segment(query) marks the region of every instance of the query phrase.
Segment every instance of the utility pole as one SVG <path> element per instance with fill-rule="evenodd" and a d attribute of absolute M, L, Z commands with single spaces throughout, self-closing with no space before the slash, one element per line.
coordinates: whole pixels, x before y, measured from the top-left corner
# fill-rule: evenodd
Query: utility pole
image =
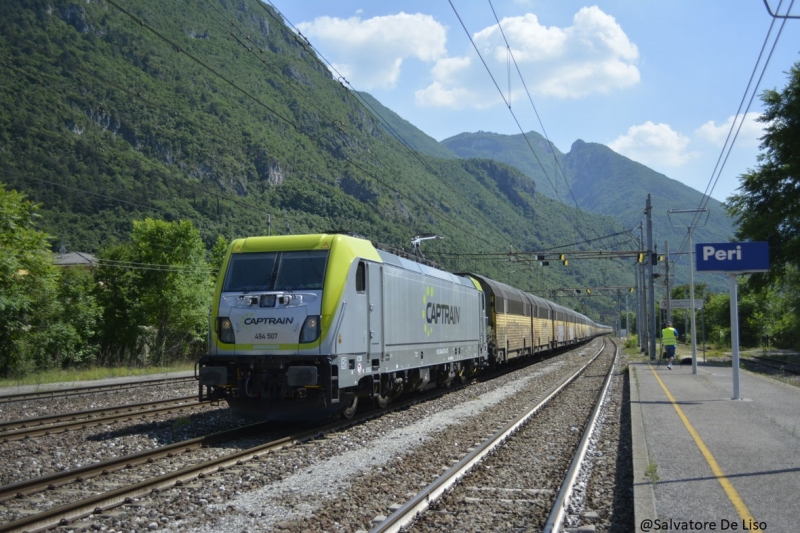
<path fill-rule="evenodd" d="M 626 322 L 626 336 L 630 336 L 629 320 L 628 301 L 628 293 L 626 293 L 625 303 L 626 315 L 625 314 Z"/>
<path fill-rule="evenodd" d="M 635 291 L 636 298 L 635 305 L 636 317 L 637 333 L 637 337 L 639 340 L 639 347 L 641 347 L 641 314 L 640 316 L 641 309 L 640 304 L 641 298 L 640 298 L 639 275 L 639 266 L 637 262 L 634 266 L 635 280 Z"/>
<path fill-rule="evenodd" d="M 692 356 L 692 374 L 697 374 L 696 326 L 694 300 L 694 270 L 692 232 L 695 227 L 702 227 L 707 223 L 709 211 L 706 207 L 697 209 L 688 209 L 684 210 L 672 209 L 668 210 L 668 215 L 689 213 L 693 214 L 697 217 L 698 223 L 693 223 L 687 226 L 689 249 L 689 270 L 690 308 Z M 706 215 L 705 221 L 700 225 L 699 222 L 702 218 L 702 214 Z M 673 227 L 678 227 L 673 224 Z"/>
<path fill-rule="evenodd" d="M 640 348 L 642 352 L 646 354 L 647 350 L 647 333 L 648 329 L 647 322 L 647 293 L 644 272 L 645 268 L 643 263 L 637 264 L 639 279 L 639 286 L 641 290 L 640 295 L 640 322 L 641 326 L 640 331 Z M 640 250 L 644 249 L 644 240 L 643 225 L 640 220 L 640 229 L 639 248 Z"/>
<path fill-rule="evenodd" d="M 650 259 L 647 263 L 647 272 L 649 305 L 649 318 L 650 330 L 648 334 L 648 338 L 650 342 L 650 360 L 656 360 L 656 338 L 655 334 L 656 330 L 655 301 L 654 303 L 655 292 L 653 272 L 653 242 L 652 219 L 652 212 L 651 195 L 648 193 L 646 205 L 647 229 L 647 255 Z"/>
<path fill-rule="evenodd" d="M 670 283 L 669 270 L 669 245 L 668 241 L 665 241 L 665 273 L 666 295 L 665 301 L 666 307 L 666 322 L 672 322 L 671 311 L 671 305 L 670 301 L 671 297 Z"/>

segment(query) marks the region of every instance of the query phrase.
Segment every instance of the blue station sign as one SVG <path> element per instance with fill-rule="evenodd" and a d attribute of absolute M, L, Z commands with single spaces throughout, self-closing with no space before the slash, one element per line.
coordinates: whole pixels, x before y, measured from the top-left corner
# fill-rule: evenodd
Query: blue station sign
<path fill-rule="evenodd" d="M 769 251 L 767 242 L 743 242 L 739 243 L 696 243 L 696 272 L 723 272 L 728 273 L 765 272 L 769 270 Z"/>

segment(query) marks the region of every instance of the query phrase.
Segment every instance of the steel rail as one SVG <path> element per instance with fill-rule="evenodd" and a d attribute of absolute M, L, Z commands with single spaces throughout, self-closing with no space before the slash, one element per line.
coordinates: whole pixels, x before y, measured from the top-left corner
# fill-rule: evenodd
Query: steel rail
<path fill-rule="evenodd" d="M 605 349 L 605 338 L 603 344 L 595 355 L 582 367 L 561 383 L 552 388 L 547 394 L 543 400 L 510 422 L 453 466 L 409 501 L 372 529 L 370 533 L 397 533 L 414 522 L 419 514 L 423 513 L 436 501 L 456 484 L 464 476 L 515 433 L 585 371 L 602 353 Z"/>
<path fill-rule="evenodd" d="M 155 386 L 174 382 L 179 383 L 197 380 L 192 376 L 186 377 L 148 379 L 137 381 L 132 381 L 110 384 L 94 385 L 82 387 L 72 387 L 25 393 L 9 394 L 2 394 L 2 389 L 0 389 L 0 403 L 11 403 L 11 402 L 72 396 L 127 389 L 131 388 Z"/>
<path fill-rule="evenodd" d="M 615 367 L 619 353 L 619 346 L 612 341 L 615 347 L 614 359 L 608 371 L 602 388 L 598 396 L 598 400 L 593 410 L 569 469 L 554 502 L 550 513 L 543 529 L 543 533 L 550 533 L 562 530 L 566 514 L 566 509 L 575 487 L 575 482 L 583 464 L 592 438 L 599 426 L 598 422 L 614 373 Z"/>
<path fill-rule="evenodd" d="M 57 414 L 31 418 L 21 419 L 4 422 L 0 422 L 0 438 L 4 432 L 15 430 L 41 426 L 63 422 L 74 421 L 81 419 L 118 414 L 124 411 L 142 410 L 144 408 L 162 404 L 191 401 L 196 399 L 198 395 L 194 395 L 155 401 L 145 402 L 134 404 L 123 405 Z"/>
<path fill-rule="evenodd" d="M 769 368 L 773 368 L 794 375 L 800 375 L 797 364 L 794 363 L 768 359 L 757 356 L 750 356 L 748 357 L 741 357 L 741 360 L 753 364 L 765 366 Z"/>
<path fill-rule="evenodd" d="M 344 429 L 378 417 L 392 411 L 405 409 L 412 405 L 442 396 L 454 389 L 435 389 L 394 404 L 386 409 L 369 411 L 347 420 L 341 420 L 292 436 L 285 437 L 254 447 L 169 473 L 122 488 L 58 507 L 5 524 L 0 524 L 0 533 L 34 531 L 62 525 L 94 513 L 99 513 L 130 502 L 133 498 L 163 489 L 179 486 L 189 480 L 250 460 L 273 450 L 309 440 L 325 434 Z M 58 473 L 0 488 L 5 499 L 13 492 L 13 496 L 30 494 L 58 483 L 62 485 L 93 475 L 123 468 L 134 458 L 138 464 L 148 461 L 156 451 L 159 457 L 173 455 L 183 448 L 188 449 L 203 446 L 192 442 L 199 439 L 191 440 L 139 453 L 70 471 L 66 473 Z M 228 431 L 202 438 L 215 437 L 217 441 L 229 438 Z M 237 429 L 254 431 L 264 422 Z M 59 474 L 63 474 L 68 479 L 58 480 Z M 48 485 L 43 487 L 46 480 Z"/>
<path fill-rule="evenodd" d="M 162 414 L 194 408 L 212 403 L 207 400 L 202 402 L 197 402 L 181 405 L 173 405 L 146 410 L 117 414 L 99 418 L 92 418 L 81 420 L 64 422 L 50 425 L 32 428 L 27 428 L 0 433 L 0 442 L 7 442 L 46 435 L 57 434 L 76 429 L 85 429 L 124 420 L 131 420 L 143 418 L 154 415 Z"/>
<path fill-rule="evenodd" d="M 260 422 L 236 428 L 143 451 L 72 469 L 18 482 L 0 487 L 0 502 L 15 498 L 23 498 L 44 490 L 53 489 L 75 482 L 80 482 L 101 475 L 106 475 L 113 472 L 149 462 L 164 457 L 171 457 L 189 450 L 208 446 L 216 442 L 249 436 L 264 428 L 266 423 Z"/>
<path fill-rule="evenodd" d="M 263 445 L 233 453 L 213 460 L 197 464 L 125 487 L 96 495 L 92 497 L 58 507 L 5 524 L 0 525 L 0 532 L 27 532 L 51 528 L 60 525 L 67 525 L 72 521 L 94 513 L 99 513 L 127 503 L 131 503 L 133 498 L 163 489 L 182 485 L 185 481 L 199 477 L 251 459 L 263 453 L 299 442 L 304 437 L 293 437 L 289 436 Z M 312 438 L 313 434 L 304 438 Z"/>

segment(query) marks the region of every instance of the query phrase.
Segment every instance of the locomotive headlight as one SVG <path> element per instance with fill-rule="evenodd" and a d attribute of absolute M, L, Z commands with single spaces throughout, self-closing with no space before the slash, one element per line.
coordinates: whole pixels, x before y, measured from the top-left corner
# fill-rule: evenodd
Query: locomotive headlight
<path fill-rule="evenodd" d="M 301 330 L 299 341 L 301 343 L 308 343 L 316 341 L 320 334 L 320 319 L 319 315 L 311 315 L 306 318 Z"/>
<path fill-rule="evenodd" d="M 229 318 L 225 317 L 219 317 L 217 324 L 217 331 L 219 338 L 222 343 L 231 344 L 235 344 L 235 335 L 233 327 L 231 322 Z"/>

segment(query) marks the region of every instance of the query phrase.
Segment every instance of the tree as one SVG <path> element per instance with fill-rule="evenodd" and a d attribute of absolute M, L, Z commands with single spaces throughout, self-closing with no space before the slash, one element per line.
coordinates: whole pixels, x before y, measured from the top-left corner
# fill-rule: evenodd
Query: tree
<path fill-rule="evenodd" d="M 61 268 L 56 282 L 56 298 L 41 303 L 31 322 L 30 339 L 28 350 L 39 369 L 63 368 L 92 365 L 95 361 L 98 351 L 97 334 L 101 312 L 97 300 L 93 273 L 82 268 Z"/>
<path fill-rule="evenodd" d="M 223 236 L 219 236 L 213 247 L 209 252 L 209 266 L 212 270 L 211 274 L 212 274 L 213 281 L 216 281 L 217 274 L 222 267 L 223 261 L 228 249 L 229 243 Z"/>
<path fill-rule="evenodd" d="M 54 300 L 57 272 L 48 249 L 48 235 L 35 229 L 37 206 L 26 199 L 25 195 L 12 190 L 6 191 L 5 186 L 0 183 L 0 373 L 6 376 L 31 364 L 26 358 L 21 343 L 30 330 L 32 317 L 40 304 Z"/>
<path fill-rule="evenodd" d="M 730 196 L 725 204 L 729 213 L 739 224 L 736 237 L 742 240 L 767 241 L 770 247 L 771 267 L 769 278 L 773 280 L 782 276 L 787 264 L 800 266 L 800 173 L 800 63 L 795 63 L 789 74 L 789 83 L 782 91 L 768 90 L 761 95 L 766 110 L 759 120 L 766 125 L 757 167 L 742 176 L 738 194 Z M 767 281 L 763 277 L 753 276 L 762 285 Z"/>
<path fill-rule="evenodd" d="M 131 362 L 136 357 L 140 363 L 165 364 L 172 358 L 186 356 L 201 350 L 207 331 L 207 316 L 211 299 L 212 283 L 205 257 L 206 252 L 198 231 L 190 221 L 169 222 L 147 219 L 133 222 L 132 243 L 111 247 L 101 254 L 104 265 L 99 274 L 103 285 L 101 296 L 105 310 L 103 344 L 107 362 Z M 140 352 L 148 356 L 139 358 Z"/>

